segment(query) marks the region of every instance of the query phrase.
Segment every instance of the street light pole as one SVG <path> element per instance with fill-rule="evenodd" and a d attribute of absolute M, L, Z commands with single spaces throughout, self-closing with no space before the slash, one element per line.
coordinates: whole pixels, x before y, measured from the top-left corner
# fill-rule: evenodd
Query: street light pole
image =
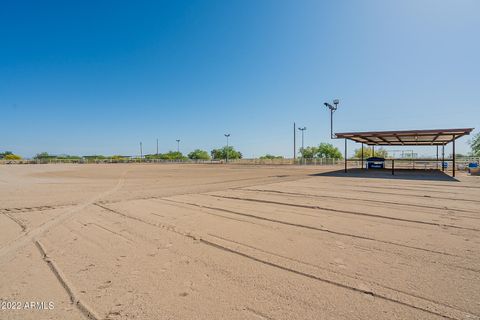
<path fill-rule="evenodd" d="M 179 139 L 175 140 L 177 141 L 177 152 L 179 152 L 179 144 L 181 140 Z"/>
<path fill-rule="evenodd" d="M 329 103 L 325 102 L 324 105 L 328 108 L 330 109 L 331 115 L 330 119 L 331 121 L 331 139 L 336 139 L 336 137 L 333 132 L 333 113 L 337 110 L 339 102 L 339 99 L 334 99 L 333 101 L 333 105 Z"/>
<path fill-rule="evenodd" d="M 229 144 L 229 140 L 230 134 L 228 133 L 229 134 L 224 134 L 225 138 L 226 136 L 227 141 L 226 156 L 226 163 L 228 163 L 228 158 Z"/>
<path fill-rule="evenodd" d="M 295 165 L 296 155 L 296 124 L 294 121 L 293 128 L 293 141 L 294 139 L 293 146 L 294 151 L 293 156 L 294 163 Z"/>
<path fill-rule="evenodd" d="M 308 128 L 304 127 L 302 129 L 302 127 L 297 128 L 302 132 L 302 158 L 304 161 L 304 131 Z"/>

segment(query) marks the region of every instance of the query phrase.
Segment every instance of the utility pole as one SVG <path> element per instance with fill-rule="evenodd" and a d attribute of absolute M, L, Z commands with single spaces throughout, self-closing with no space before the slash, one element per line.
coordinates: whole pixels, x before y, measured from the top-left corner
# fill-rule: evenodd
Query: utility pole
<path fill-rule="evenodd" d="M 229 134 L 224 134 L 225 138 L 226 136 L 227 141 L 226 156 L 226 163 L 228 163 L 228 158 L 229 144 L 229 140 L 230 134 L 228 133 Z"/>
<path fill-rule="evenodd" d="M 159 151 L 158 146 L 158 137 L 156 140 L 156 155 L 158 156 Z"/>
<path fill-rule="evenodd" d="M 293 155 L 294 163 L 295 165 L 296 155 L 296 124 L 294 121 L 293 128 L 294 133 L 293 138 L 293 152 L 294 150 Z"/>
<path fill-rule="evenodd" d="M 143 149 L 142 142 L 140 142 L 140 160 L 142 160 L 143 156 Z"/>
<path fill-rule="evenodd" d="M 181 152 L 179 150 L 179 144 L 181 140 L 179 139 L 176 140 L 177 144 L 177 152 Z"/>

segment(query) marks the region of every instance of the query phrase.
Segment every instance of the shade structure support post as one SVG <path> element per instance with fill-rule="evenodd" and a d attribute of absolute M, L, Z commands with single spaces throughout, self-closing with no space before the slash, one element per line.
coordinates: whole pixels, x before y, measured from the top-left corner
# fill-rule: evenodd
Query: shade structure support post
<path fill-rule="evenodd" d="M 444 161 L 445 163 L 444 152 L 444 146 L 445 146 L 443 143 L 442 148 L 442 172 L 446 171 L 445 170 Z"/>
<path fill-rule="evenodd" d="M 454 178 L 455 176 L 455 167 L 456 163 L 455 148 L 455 135 L 453 135 L 453 143 L 452 147 L 453 155 L 452 174 Z"/>
<path fill-rule="evenodd" d="M 438 170 L 439 153 L 438 146 L 437 144 L 436 146 L 436 169 Z"/>
<path fill-rule="evenodd" d="M 375 157 L 375 145 L 372 145 L 372 157 Z"/>
<path fill-rule="evenodd" d="M 395 173 L 395 166 L 394 161 L 396 160 L 392 159 L 392 175 L 396 174 Z"/>
<path fill-rule="evenodd" d="M 347 139 L 343 139 L 345 140 L 345 155 L 344 153 L 345 158 L 344 165 L 345 165 L 344 172 L 347 173 Z"/>
<path fill-rule="evenodd" d="M 361 166 L 363 170 L 364 168 L 364 145 L 362 142 L 361 147 Z"/>

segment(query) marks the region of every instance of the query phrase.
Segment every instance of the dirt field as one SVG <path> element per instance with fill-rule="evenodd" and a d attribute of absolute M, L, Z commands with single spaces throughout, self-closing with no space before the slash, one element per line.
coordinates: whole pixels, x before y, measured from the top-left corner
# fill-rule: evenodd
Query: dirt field
<path fill-rule="evenodd" d="M 441 174 L 424 174 L 400 173 L 394 178 L 384 173 L 329 173 L 326 168 L 282 166 L 168 165 L 113 164 L 105 165 L 5 165 L 0 167 L 0 295 L 2 302 L 1 319 L 182 319 L 479 319 L 480 312 L 480 178 L 460 174 L 456 182 Z"/>

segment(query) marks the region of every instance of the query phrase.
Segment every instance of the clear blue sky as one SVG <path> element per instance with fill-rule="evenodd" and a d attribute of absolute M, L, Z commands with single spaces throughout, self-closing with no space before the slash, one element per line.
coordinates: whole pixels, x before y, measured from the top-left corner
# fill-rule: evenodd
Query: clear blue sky
<path fill-rule="evenodd" d="M 329 114 L 322 103 L 338 97 L 342 102 L 336 115 L 336 131 L 465 127 L 480 127 L 480 0 L 441 1 L 432 0 L 390 1 L 282 1 L 276 0 L 182 1 L 3 1 L 0 13 L 0 99 L 1 123 L 0 150 L 10 150 L 28 157 L 43 151 L 78 155 L 99 154 L 139 154 L 139 141 L 143 141 L 145 154 L 155 152 L 155 138 L 159 138 L 161 151 L 176 149 L 175 139 L 181 138 L 181 151 L 187 152 L 195 148 L 210 150 L 225 144 L 224 132 L 231 132 L 231 143 L 249 157 L 269 153 L 292 156 L 292 123 L 306 127 L 306 145 L 329 141 Z M 458 142 L 458 152 L 468 152 L 467 137 Z M 341 148 L 344 141 L 333 141 Z M 421 152 L 433 153 L 433 148 Z"/>

